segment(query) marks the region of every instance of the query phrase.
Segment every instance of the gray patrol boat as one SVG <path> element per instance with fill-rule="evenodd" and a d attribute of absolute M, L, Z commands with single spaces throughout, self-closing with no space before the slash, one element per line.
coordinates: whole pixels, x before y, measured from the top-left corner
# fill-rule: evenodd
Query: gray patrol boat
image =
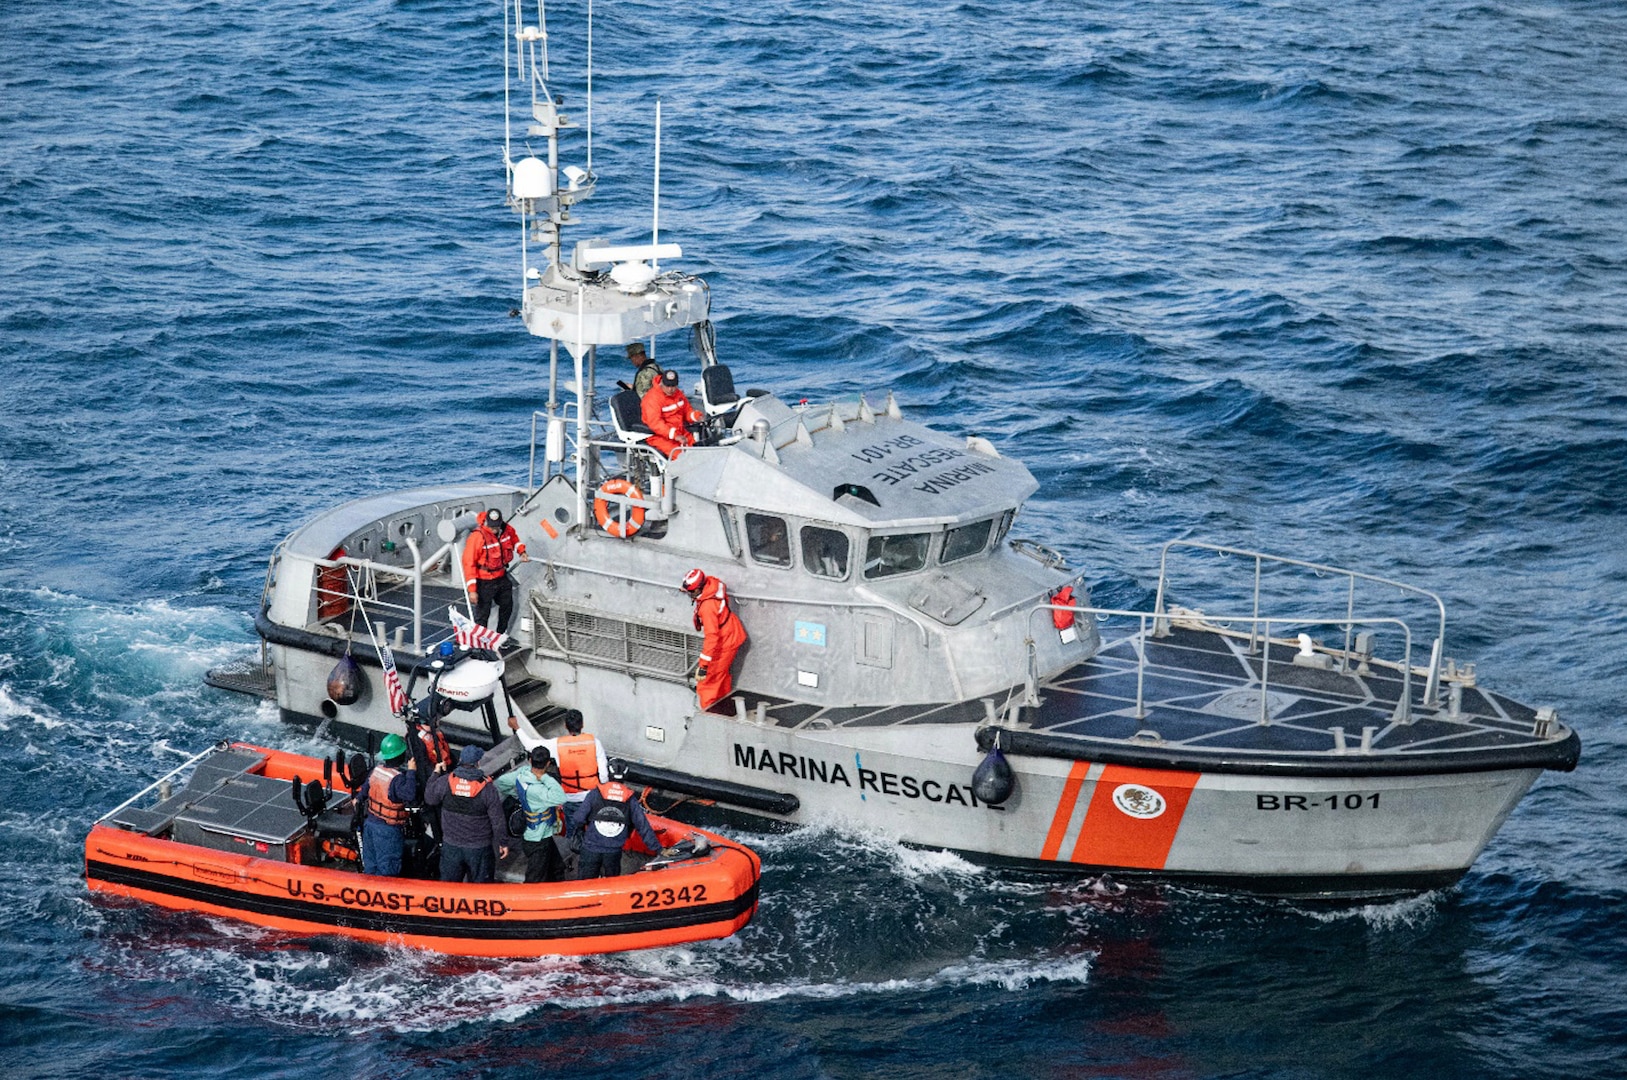
<path fill-rule="evenodd" d="M 457 705 L 443 722 L 454 741 L 500 742 L 513 715 L 526 741 L 557 735 L 572 708 L 641 785 L 786 822 L 829 821 L 978 859 L 1087 875 L 1109 870 L 1300 895 L 1370 896 L 1444 886 L 1461 877 L 1543 769 L 1572 770 L 1580 740 L 1550 709 L 1529 707 L 1479 686 L 1475 668 L 1445 658 L 1446 609 L 1433 593 L 1359 572 L 1191 541 L 1166 544 L 1150 611 L 1095 609 L 1079 576 L 1046 546 L 1009 535 L 1036 479 L 984 438 L 954 436 L 909 420 L 891 392 L 794 405 L 759 389 L 742 392 L 716 350 L 706 283 L 670 268 L 682 250 L 659 241 L 659 116 L 657 112 L 656 215 L 647 244 L 563 243 L 577 207 L 595 191 L 589 129 L 584 167 L 560 166 L 561 136 L 574 128 L 547 84 L 546 27 L 525 24 L 517 0 L 507 7 L 505 92 L 546 154 L 515 157 L 505 115 L 507 198 L 522 226 L 523 324 L 548 344 L 548 401 L 532 418 L 530 473 L 524 486 L 470 481 L 378 494 L 338 506 L 300 527 L 272 553 L 256 627 L 263 643 L 259 660 L 209 673 L 213 685 L 274 697 L 283 717 L 375 740 L 404 726 L 388 704 L 378 644 L 387 641 L 413 696 L 434 692 Z M 649 447 L 636 393 L 606 385 L 597 361 L 632 342 L 666 343 L 687 335 L 701 365 L 692 400 L 708 419 L 702 443 L 669 460 Z M 450 608 L 467 609 L 459 554 L 479 512 L 499 508 L 526 545 L 531 561 L 514 564 L 517 601 L 511 636 L 494 654 L 451 647 Z M 734 664 L 734 694 L 703 711 L 692 687 L 702 642 L 680 582 L 693 566 L 723 580 L 750 641 Z M 1221 561 L 1246 572 L 1234 599 L 1198 610 L 1173 603 L 1172 568 L 1180 558 Z M 362 665 L 341 703 L 328 695 L 330 672 L 344 655 Z"/>

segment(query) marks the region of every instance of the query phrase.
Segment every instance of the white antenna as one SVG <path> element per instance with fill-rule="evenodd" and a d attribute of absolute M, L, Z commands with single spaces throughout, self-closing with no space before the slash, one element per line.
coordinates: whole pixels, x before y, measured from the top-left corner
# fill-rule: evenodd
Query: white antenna
<path fill-rule="evenodd" d="M 548 59 L 548 43 L 546 21 L 546 6 L 544 0 L 538 0 L 538 8 L 539 28 L 542 34 L 542 76 L 545 83 L 550 77 Z"/>
<path fill-rule="evenodd" d="M 661 101 L 659 97 L 656 104 L 655 117 L 654 178 L 653 189 L 652 230 L 652 247 L 658 250 L 659 238 L 660 157 L 661 151 Z M 652 256 L 652 269 L 659 271 L 659 256 Z"/>
<path fill-rule="evenodd" d="M 510 5 L 505 1 L 505 24 L 504 33 L 505 45 L 504 68 L 505 137 L 504 150 L 505 168 L 511 162 L 510 141 L 510 72 L 513 61 L 511 59 L 511 48 L 518 54 L 518 45 L 511 40 L 510 19 Z"/>
<path fill-rule="evenodd" d="M 587 46 L 586 50 L 587 62 L 586 106 L 586 167 L 588 174 L 592 173 L 592 43 L 593 7 L 592 0 L 588 0 L 587 15 Z"/>

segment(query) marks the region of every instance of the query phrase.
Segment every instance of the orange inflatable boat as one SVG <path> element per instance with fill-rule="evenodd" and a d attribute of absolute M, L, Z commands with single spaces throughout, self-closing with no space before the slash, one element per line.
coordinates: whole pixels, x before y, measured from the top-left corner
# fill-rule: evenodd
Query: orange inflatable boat
<path fill-rule="evenodd" d="M 752 850 L 714 834 L 648 815 L 666 854 L 646 852 L 634 835 L 625 862 L 642 864 L 620 877 L 544 884 L 456 884 L 406 877 L 363 876 L 351 845 L 351 795 L 332 786 L 333 762 L 239 743 L 223 743 L 188 762 L 96 823 L 86 839 L 86 881 L 92 890 L 301 934 L 332 934 L 459 955 L 506 957 L 613 952 L 729 936 L 749 923 L 757 904 L 760 861 Z M 523 859 L 510 858 L 499 870 L 499 879 L 522 877 Z M 293 795 L 294 778 L 311 778 L 306 798 Z"/>

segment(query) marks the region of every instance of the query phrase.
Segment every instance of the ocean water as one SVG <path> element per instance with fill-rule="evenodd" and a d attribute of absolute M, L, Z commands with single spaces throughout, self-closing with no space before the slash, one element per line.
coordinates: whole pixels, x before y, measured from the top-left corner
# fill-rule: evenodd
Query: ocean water
<path fill-rule="evenodd" d="M 766 860 L 760 915 L 734 940 L 627 956 L 511 963 L 449 960 L 90 902 L 81 878 L 82 837 L 94 818 L 200 746 L 225 735 L 302 746 L 266 707 L 200 685 L 207 666 L 254 653 L 251 619 L 271 547 L 307 517 L 341 499 L 440 477 L 522 480 L 547 354 L 508 314 L 518 295 L 517 224 L 502 206 L 500 3 L 269 0 L 257 5 L 145 0 L 110 8 L 11 0 L 0 6 L 0 818 L 0 1076 L 151 1077 L 1462 1077 L 1627 1076 L 1627 547 L 1627 36 L 1618 5 L 1601 2 L 828 3 L 597 4 L 593 164 L 604 180 L 576 235 L 635 241 L 648 229 L 654 102 L 663 101 L 662 231 L 713 284 L 721 353 L 743 382 L 797 397 L 893 388 L 907 411 L 949 431 L 981 433 L 1031 465 L 1043 485 L 1017 526 L 1089 570 L 1100 604 L 1147 604 L 1161 541 L 1182 536 L 1263 548 L 1414 581 L 1446 598 L 1450 654 L 1476 662 L 1486 685 L 1559 710 L 1585 739 L 1580 768 L 1542 778 L 1459 886 L 1390 904 L 1334 909 L 1149 884 L 1105 899 L 1081 883 L 1035 882 L 828 824 L 752 838 Z M 550 5 L 555 89 L 582 116 L 583 9 Z M 1197 562 L 1186 583 L 1196 596 L 1224 584 L 1225 564 Z"/>

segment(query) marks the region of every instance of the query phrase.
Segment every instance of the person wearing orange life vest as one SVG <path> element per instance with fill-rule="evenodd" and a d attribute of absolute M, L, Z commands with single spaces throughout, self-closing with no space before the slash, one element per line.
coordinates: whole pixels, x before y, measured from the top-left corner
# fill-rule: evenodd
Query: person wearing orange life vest
<path fill-rule="evenodd" d="M 581 837 L 582 848 L 576 876 L 578 880 L 620 876 L 622 852 L 635 830 L 651 855 L 662 851 L 659 840 L 632 789 L 624 782 L 625 766 L 619 761 L 610 767 L 610 781 L 588 793 L 585 799 L 571 810 L 569 828 L 572 835 Z"/>
<path fill-rule="evenodd" d="M 653 433 L 645 443 L 669 458 L 676 458 L 683 449 L 694 445 L 695 437 L 688 425 L 703 423 L 704 416 L 695 410 L 678 386 L 678 373 L 670 369 L 663 372 L 655 384 L 641 399 L 641 420 Z"/>
<path fill-rule="evenodd" d="M 497 633 L 506 633 L 512 616 L 514 601 L 514 587 L 508 569 L 516 554 L 523 563 L 530 561 L 525 546 L 512 526 L 506 523 L 500 510 L 491 507 L 482 517 L 480 523 L 469 535 L 465 543 L 462 558 L 463 573 L 473 610 L 473 621 L 480 626 L 486 625 L 494 603 L 498 609 Z"/>
<path fill-rule="evenodd" d="M 532 739 L 520 728 L 517 718 L 510 717 L 507 724 L 527 751 L 542 745 L 549 750 L 558 769 L 559 779 L 568 801 L 573 806 L 582 801 L 588 793 L 609 779 L 608 760 L 602 744 L 590 734 L 583 733 L 584 719 L 580 711 L 572 709 L 565 714 L 564 723 L 567 734 L 554 739 Z"/>
<path fill-rule="evenodd" d="M 441 807 L 442 839 L 440 865 L 442 882 L 493 882 L 497 861 L 508 857 L 506 821 L 499 792 L 492 780 L 479 766 L 483 753 L 477 745 L 463 747 L 459 765 L 452 772 L 435 776 L 428 785 L 425 796 L 426 805 Z"/>
<path fill-rule="evenodd" d="M 362 833 L 363 872 L 368 875 L 397 876 L 401 874 L 405 840 L 403 829 L 408 819 L 407 806 L 416 799 L 417 789 L 414 766 L 409 762 L 406 742 L 398 734 L 385 735 L 380 745 L 380 763 L 371 770 L 366 783 L 366 812 Z"/>
<path fill-rule="evenodd" d="M 709 577 L 698 568 L 690 571 L 683 580 L 682 589 L 694 602 L 694 626 L 704 634 L 697 672 L 697 694 L 702 710 L 729 696 L 732 690 L 731 667 L 740 649 L 746 644 L 748 637 L 737 615 L 729 604 L 725 585 L 719 578 Z"/>

